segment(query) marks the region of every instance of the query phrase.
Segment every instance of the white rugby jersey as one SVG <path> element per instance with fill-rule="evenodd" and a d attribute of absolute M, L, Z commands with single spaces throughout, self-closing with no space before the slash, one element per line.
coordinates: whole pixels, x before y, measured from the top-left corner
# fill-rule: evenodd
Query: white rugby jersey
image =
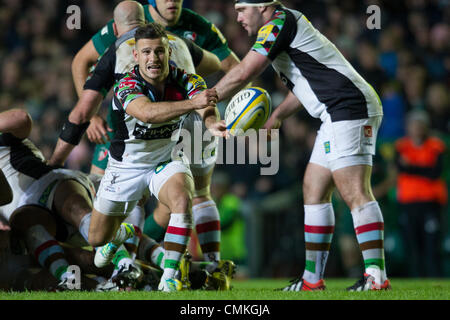
<path fill-rule="evenodd" d="M 164 123 L 153 124 L 143 122 L 126 113 L 126 109 L 129 103 L 140 97 L 147 97 L 151 102 L 172 101 L 180 101 L 189 99 L 207 87 L 203 78 L 195 74 L 189 74 L 173 66 L 169 67 L 169 74 L 165 83 L 164 93 L 161 97 L 153 86 L 141 77 L 138 64 L 132 72 L 128 73 L 114 86 L 113 109 L 119 116 L 116 120 L 116 131 L 110 147 L 110 156 L 116 161 L 114 166 L 132 168 L 147 168 L 156 166 L 160 163 L 171 160 L 173 150 L 181 134 L 180 130 L 184 120 L 189 114 L 189 112 Z"/>
<path fill-rule="evenodd" d="M 284 83 L 295 95 L 312 116 L 324 120 L 328 113 L 333 121 L 362 119 L 383 114 L 381 102 L 375 90 L 364 80 L 331 42 L 315 28 L 302 13 L 282 6 L 278 6 L 272 17 L 264 26 L 259 29 L 257 39 L 251 49 L 267 57 L 272 61 L 272 66 Z"/>

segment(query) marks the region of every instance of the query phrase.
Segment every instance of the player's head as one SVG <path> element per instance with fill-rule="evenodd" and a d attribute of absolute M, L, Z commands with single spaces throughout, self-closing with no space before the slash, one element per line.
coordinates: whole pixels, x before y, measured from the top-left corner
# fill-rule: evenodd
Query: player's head
<path fill-rule="evenodd" d="M 169 71 L 169 59 L 170 55 L 169 40 L 166 31 L 162 25 L 153 22 L 140 27 L 136 30 L 135 37 L 136 44 L 133 53 L 136 61 L 139 65 L 139 69 L 142 75 L 151 84 L 159 83 L 165 80 Z"/>
<path fill-rule="evenodd" d="M 235 0 L 235 8 L 237 12 L 237 22 L 241 24 L 246 31 L 247 31 L 249 36 L 256 35 L 258 31 L 264 24 L 269 18 L 268 14 L 269 14 L 268 8 L 280 5 L 280 1 L 266 0 Z"/>
<path fill-rule="evenodd" d="M 170 25 L 174 25 L 179 20 L 181 13 L 183 2 L 183 0 L 148 0 L 149 4 L 154 7 L 160 16 Z"/>
<path fill-rule="evenodd" d="M 121 33 L 129 31 L 130 29 L 143 24 L 145 21 L 145 16 L 143 6 L 139 2 L 133 1 L 122 1 L 115 7 L 114 12 L 114 19 L 115 31 L 120 35 Z"/>

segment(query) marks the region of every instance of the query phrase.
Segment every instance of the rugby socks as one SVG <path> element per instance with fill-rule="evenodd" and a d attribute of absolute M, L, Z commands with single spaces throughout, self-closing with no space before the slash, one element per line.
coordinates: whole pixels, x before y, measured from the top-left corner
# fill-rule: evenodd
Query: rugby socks
<path fill-rule="evenodd" d="M 140 243 L 139 247 L 138 254 L 139 259 L 149 262 L 162 269 L 164 269 L 164 263 L 163 265 L 164 257 L 164 250 L 159 243 L 147 236 L 148 235 L 143 234 Z"/>
<path fill-rule="evenodd" d="M 192 207 L 193 218 L 196 231 L 202 253 L 205 261 L 213 263 L 211 264 L 207 264 L 206 270 L 212 273 L 217 266 L 220 259 L 220 238 L 221 234 L 220 227 L 220 217 L 215 202 L 211 200 L 196 205 Z"/>
<path fill-rule="evenodd" d="M 74 275 L 67 271 L 69 264 L 66 259 L 63 248 L 59 244 L 48 232 L 44 226 L 40 225 L 34 225 L 27 231 L 26 240 L 27 246 L 36 258 L 41 266 L 49 270 L 54 277 L 60 281 L 61 281 Z"/>
<path fill-rule="evenodd" d="M 144 229 L 144 233 L 157 242 L 161 242 L 164 238 L 166 232 L 165 228 L 160 226 L 155 220 L 154 218 L 154 214 L 153 213 L 149 215 L 145 221 Z"/>
<path fill-rule="evenodd" d="M 115 267 L 111 276 L 112 279 L 118 272 L 122 267 L 124 267 L 128 266 L 132 264 L 134 260 L 128 251 L 123 244 L 118 247 L 116 254 L 112 260 L 112 262 Z"/>
<path fill-rule="evenodd" d="M 192 219 L 190 214 L 184 213 L 171 213 L 168 227 L 164 239 L 164 271 L 162 279 L 174 278 L 175 274 L 179 267 L 180 261 L 186 249 L 190 237 L 192 225 Z"/>
<path fill-rule="evenodd" d="M 352 215 L 355 232 L 363 257 L 365 268 L 365 272 L 375 277 L 376 282 L 380 281 L 381 285 L 387 278 L 385 267 L 384 242 L 384 222 L 380 207 L 379 206 L 377 201 L 372 201 L 352 210 Z"/>
<path fill-rule="evenodd" d="M 335 218 L 333 208 L 331 203 L 324 203 L 326 204 L 304 205 L 305 219 L 305 224 L 304 228 L 305 236 L 306 257 L 305 268 L 303 275 L 303 279 L 312 284 L 316 283 L 323 278 L 326 264 L 328 257 L 334 231 L 335 223 Z"/>

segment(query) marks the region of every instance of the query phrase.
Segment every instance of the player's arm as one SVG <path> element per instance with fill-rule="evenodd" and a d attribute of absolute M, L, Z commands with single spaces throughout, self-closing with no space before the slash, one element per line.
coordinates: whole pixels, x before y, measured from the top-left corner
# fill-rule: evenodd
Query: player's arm
<path fill-rule="evenodd" d="M 260 75 L 270 63 L 270 60 L 265 56 L 254 51 L 250 51 L 241 62 L 226 74 L 214 87 L 216 90 L 220 101 L 230 97 L 235 93 L 247 85 L 251 81 Z"/>
<path fill-rule="evenodd" d="M 227 57 L 220 62 L 220 66 L 221 70 L 227 73 L 240 63 L 240 60 L 234 52 L 231 52 Z"/>
<path fill-rule="evenodd" d="M 217 56 L 210 52 L 205 50 L 201 50 L 203 51 L 203 56 L 199 64 L 195 67 L 196 73 L 202 76 L 203 77 L 205 77 L 216 72 L 221 70 L 221 63 Z"/>
<path fill-rule="evenodd" d="M 295 95 L 291 92 L 289 92 L 285 99 L 280 103 L 278 107 L 274 109 L 274 110 L 264 126 L 265 129 L 278 129 L 281 125 L 282 121 L 294 114 L 298 112 L 302 107 L 301 103 Z"/>
<path fill-rule="evenodd" d="M 99 57 L 100 56 L 95 47 L 92 38 L 80 49 L 73 59 L 71 68 L 72 70 L 72 76 L 76 91 L 79 97 L 81 96 L 85 82 L 88 77 L 90 68 L 94 65 Z"/>
<path fill-rule="evenodd" d="M 128 114 L 146 123 L 163 123 L 184 114 L 197 109 L 202 109 L 210 106 L 214 107 L 217 101 L 217 97 L 214 89 L 206 89 L 191 99 L 179 101 L 153 102 L 148 97 L 140 97 L 130 102 L 125 110 Z"/>
<path fill-rule="evenodd" d="M 55 165 L 62 166 L 73 149 L 79 143 L 85 132 L 93 115 L 97 113 L 98 109 L 103 98 L 102 94 L 100 92 L 92 90 L 83 90 L 81 97 L 65 122 L 62 129 L 54 151 L 49 161 L 49 165 Z"/>

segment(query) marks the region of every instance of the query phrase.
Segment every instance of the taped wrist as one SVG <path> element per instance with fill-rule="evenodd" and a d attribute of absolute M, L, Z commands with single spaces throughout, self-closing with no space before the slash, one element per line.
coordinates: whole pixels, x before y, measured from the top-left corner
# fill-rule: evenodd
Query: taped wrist
<path fill-rule="evenodd" d="M 74 145 L 78 145 L 83 135 L 87 129 L 90 123 L 90 121 L 80 124 L 76 124 L 72 123 L 68 120 L 67 119 L 63 126 L 59 138 L 64 141 L 70 144 Z"/>

